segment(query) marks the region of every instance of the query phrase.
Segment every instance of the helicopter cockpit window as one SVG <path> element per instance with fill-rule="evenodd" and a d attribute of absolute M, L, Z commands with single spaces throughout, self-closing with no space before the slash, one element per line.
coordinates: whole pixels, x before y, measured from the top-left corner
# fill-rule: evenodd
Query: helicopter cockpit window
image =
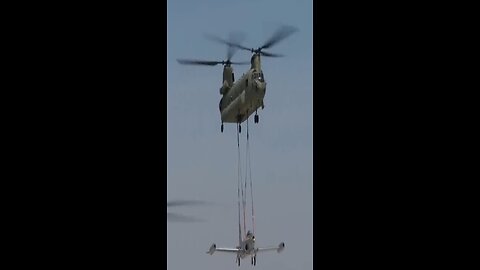
<path fill-rule="evenodd" d="M 259 72 L 261 73 L 254 73 L 253 75 L 254 79 L 259 80 L 257 81 L 263 82 L 264 80 L 263 73 Z"/>

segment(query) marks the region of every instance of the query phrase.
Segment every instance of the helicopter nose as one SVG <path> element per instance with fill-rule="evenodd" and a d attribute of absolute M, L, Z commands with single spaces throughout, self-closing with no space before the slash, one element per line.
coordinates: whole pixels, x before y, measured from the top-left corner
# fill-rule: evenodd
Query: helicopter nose
<path fill-rule="evenodd" d="M 264 82 L 258 81 L 257 79 L 256 84 L 256 88 L 259 90 L 264 91 L 266 87 L 266 83 Z"/>

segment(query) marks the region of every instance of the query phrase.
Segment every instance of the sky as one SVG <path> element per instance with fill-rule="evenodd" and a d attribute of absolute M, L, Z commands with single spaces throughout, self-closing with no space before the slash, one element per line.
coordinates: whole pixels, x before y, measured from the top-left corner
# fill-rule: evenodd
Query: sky
<path fill-rule="evenodd" d="M 209 205 L 167 207 L 167 212 L 183 215 L 203 220 L 198 222 L 176 222 L 167 220 L 167 269 L 237 269 L 234 254 L 216 253 L 211 256 L 205 253 L 212 243 L 225 247 L 236 247 L 238 240 L 237 195 L 237 141 L 235 124 L 224 123 L 224 132 L 220 133 L 219 91 L 222 81 L 222 66 L 187 66 L 178 64 L 176 58 L 188 58 L 220 61 L 226 58 L 227 47 L 204 38 L 206 33 L 225 38 L 233 31 L 245 32 L 246 37 L 242 44 L 248 47 L 257 47 L 267 40 L 280 25 L 290 25 L 296 27 L 299 31 L 272 47 L 267 52 L 285 54 L 282 58 L 262 58 L 262 68 L 267 85 L 264 110 L 259 109 L 259 123 L 255 125 L 251 116 L 249 122 L 249 139 L 255 211 L 256 246 L 270 246 L 285 242 L 285 249 L 282 253 L 270 252 L 257 255 L 256 269 L 313 269 L 313 71 L 313 39 L 312 0 L 281 1 L 277 0 L 167 0 L 167 202 L 177 200 L 199 200 L 209 202 Z M 240 140 L 242 165 L 245 166 L 246 121 L 243 122 Z M 249 61 L 252 53 L 238 50 L 231 61 Z M 235 78 L 239 78 L 249 68 L 245 66 L 234 66 Z M 243 260 L 240 269 L 252 268 L 250 260 Z"/>

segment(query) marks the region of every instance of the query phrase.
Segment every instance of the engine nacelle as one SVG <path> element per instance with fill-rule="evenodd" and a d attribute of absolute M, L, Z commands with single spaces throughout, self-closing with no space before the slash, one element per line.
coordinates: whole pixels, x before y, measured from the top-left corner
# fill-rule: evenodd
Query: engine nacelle
<path fill-rule="evenodd" d="M 278 254 L 279 253 L 285 248 L 285 246 L 284 242 L 281 242 L 278 247 L 277 250 Z"/>
<path fill-rule="evenodd" d="M 216 248 L 216 244 L 214 244 L 216 243 L 212 244 L 209 250 L 210 251 L 206 251 L 208 252 L 206 253 L 211 255 L 215 252 Z"/>

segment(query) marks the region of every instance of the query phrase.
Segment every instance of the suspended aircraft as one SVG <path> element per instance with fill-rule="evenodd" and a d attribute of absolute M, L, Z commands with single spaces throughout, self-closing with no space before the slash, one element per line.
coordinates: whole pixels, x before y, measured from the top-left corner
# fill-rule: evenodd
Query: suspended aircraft
<path fill-rule="evenodd" d="M 213 255 L 215 251 L 219 252 L 234 253 L 236 254 L 236 262 L 239 267 L 240 265 L 240 260 L 246 258 L 244 257 L 251 256 L 251 265 L 256 265 L 256 257 L 257 253 L 267 251 L 272 251 L 276 250 L 279 254 L 285 247 L 284 242 L 281 242 L 278 246 L 274 247 L 259 247 L 261 248 L 255 246 L 255 236 L 249 231 L 248 231 L 245 238 L 242 240 L 240 235 L 239 238 L 239 245 L 234 248 L 227 248 L 217 247 L 215 243 L 212 244 L 210 248 L 206 253 L 212 255 Z"/>
<path fill-rule="evenodd" d="M 221 133 L 224 128 L 223 123 L 237 123 L 238 127 L 238 132 L 241 133 L 241 123 L 248 119 L 250 115 L 255 112 L 254 123 L 259 123 L 258 108 L 264 109 L 264 100 L 267 84 L 261 66 L 261 56 L 270 57 L 280 57 L 284 55 L 269 53 L 262 50 L 270 48 L 293 33 L 297 31 L 296 27 L 288 26 L 282 26 L 261 46 L 257 48 L 249 48 L 241 45 L 239 41 L 231 39 L 225 40 L 215 36 L 210 35 L 206 36 L 211 40 L 228 45 L 227 60 L 219 61 L 211 61 L 180 59 L 176 60 L 181 64 L 214 66 L 220 64 L 224 65 L 223 72 L 222 85 L 220 88 L 220 93 L 222 97 L 219 103 L 219 108 L 221 116 Z M 248 64 L 248 62 L 232 62 L 231 59 L 234 53 L 238 49 L 249 51 L 253 54 L 250 60 L 250 69 L 245 73 L 235 82 L 234 72 L 231 65 L 240 64 Z"/>
<path fill-rule="evenodd" d="M 256 257 L 258 252 L 271 251 L 276 250 L 279 254 L 285 247 L 285 243 L 281 242 L 278 246 L 264 247 L 256 247 L 256 239 L 254 234 L 249 229 L 247 232 L 246 217 L 247 190 L 246 179 L 243 183 L 239 176 L 237 192 L 238 200 L 238 245 L 234 248 L 230 248 L 218 247 L 214 242 L 206 253 L 212 255 L 216 252 L 223 252 L 236 254 L 236 262 L 239 267 L 240 265 L 240 260 L 250 256 L 252 265 L 256 266 Z M 251 177 L 250 178 L 250 189 L 252 212 L 251 216 L 252 220 L 253 232 L 255 232 L 255 224 L 253 198 L 253 191 Z M 241 222 L 242 224 L 241 211 L 241 202 L 243 206 L 243 233 L 246 236 L 242 237 L 242 229 Z"/>

